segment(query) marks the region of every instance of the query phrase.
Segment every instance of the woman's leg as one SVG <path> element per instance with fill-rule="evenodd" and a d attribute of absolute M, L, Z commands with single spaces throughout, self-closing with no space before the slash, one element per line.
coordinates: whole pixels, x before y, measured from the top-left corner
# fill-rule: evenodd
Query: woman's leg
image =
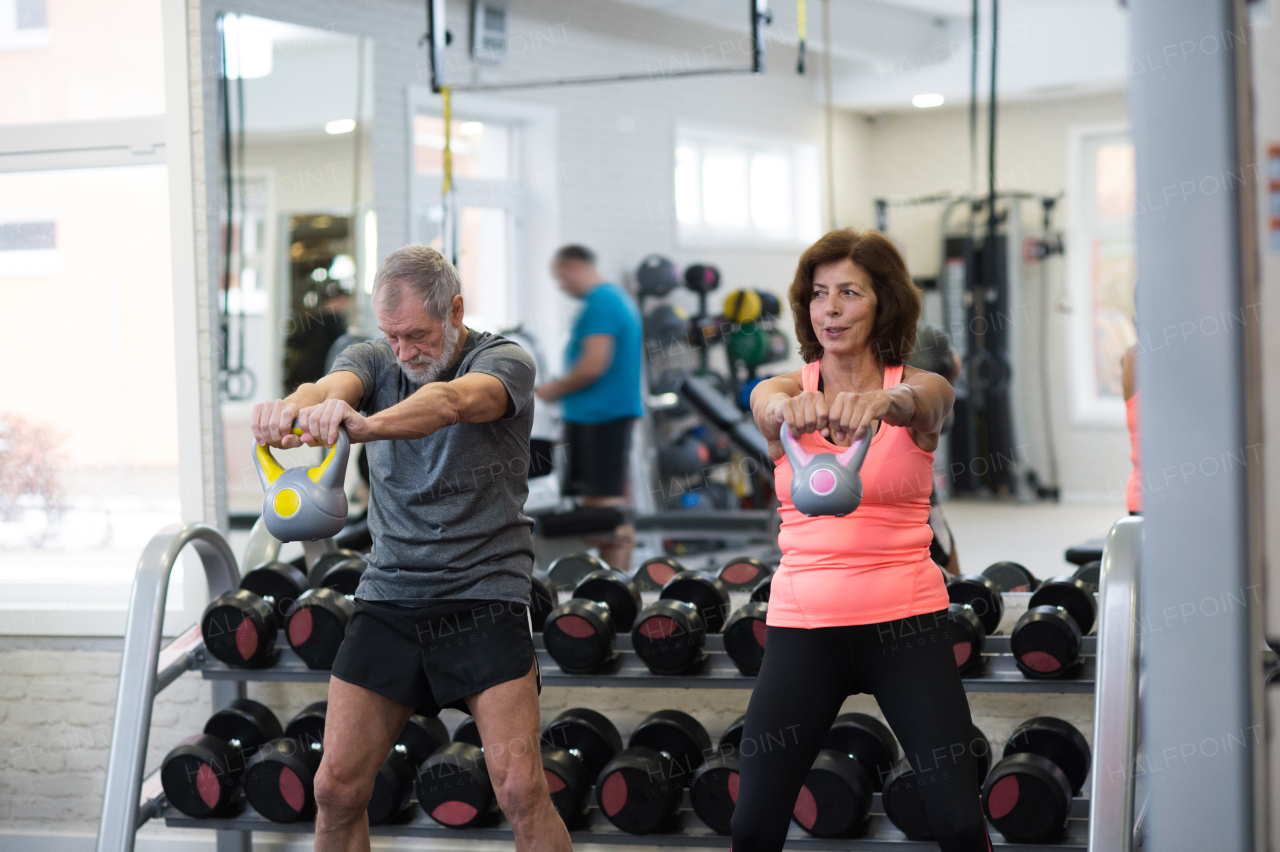
<path fill-rule="evenodd" d="M 763 664 L 749 702 L 740 757 L 740 782 L 732 824 L 732 847 L 735 852 L 777 852 L 783 848 L 795 802 L 806 775 L 849 690 L 849 662 L 842 628 L 805 629 L 769 627 Z"/>
<path fill-rule="evenodd" d="M 981 807 L 970 710 L 954 657 L 946 610 L 935 613 L 853 629 L 854 657 L 865 680 L 916 773 L 922 798 L 935 836 L 942 852 L 989 852 L 990 844 Z"/>

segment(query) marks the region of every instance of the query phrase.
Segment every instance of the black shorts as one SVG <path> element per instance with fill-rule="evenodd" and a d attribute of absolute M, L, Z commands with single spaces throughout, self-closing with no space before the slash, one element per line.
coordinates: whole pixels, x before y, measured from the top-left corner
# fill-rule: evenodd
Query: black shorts
<path fill-rule="evenodd" d="M 454 601 L 418 607 L 357 599 L 332 671 L 336 678 L 372 691 L 424 715 L 435 716 L 445 706 L 469 712 L 463 699 L 490 687 L 525 676 L 536 663 L 528 611 L 524 604 L 500 601 Z"/>
<path fill-rule="evenodd" d="M 565 422 L 567 473 L 565 481 L 566 494 L 599 497 L 622 497 L 625 491 L 632 431 L 635 418 L 624 418 L 592 424 Z"/>

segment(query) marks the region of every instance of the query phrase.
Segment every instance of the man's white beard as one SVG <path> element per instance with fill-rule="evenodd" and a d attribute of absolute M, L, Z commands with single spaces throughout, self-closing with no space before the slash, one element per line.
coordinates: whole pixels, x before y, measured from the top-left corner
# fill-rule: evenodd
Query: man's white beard
<path fill-rule="evenodd" d="M 421 353 L 409 362 L 400 361 L 399 364 L 406 377 L 416 384 L 425 384 L 435 381 L 451 366 L 455 356 L 460 335 L 460 328 L 454 326 L 446 320 L 444 324 L 442 354 L 439 360 Z"/>

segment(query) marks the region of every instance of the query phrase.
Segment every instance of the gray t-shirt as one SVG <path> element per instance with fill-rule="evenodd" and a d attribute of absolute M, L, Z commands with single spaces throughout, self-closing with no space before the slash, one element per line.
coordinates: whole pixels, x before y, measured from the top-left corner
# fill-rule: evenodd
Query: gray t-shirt
<path fill-rule="evenodd" d="M 529 603 L 533 561 L 532 520 L 522 512 L 528 493 L 529 440 L 533 414 L 534 362 L 520 346 L 498 335 L 470 330 L 455 373 L 441 378 L 448 381 L 474 371 L 493 376 L 503 383 L 511 400 L 506 415 L 495 422 L 450 425 L 423 439 L 373 441 L 364 446 L 369 465 L 371 494 L 368 520 L 373 542 L 369 565 L 355 594 L 361 599 L 406 602 L 449 599 L 486 599 Z M 386 339 L 350 345 L 331 368 L 356 374 L 365 387 L 360 411 L 368 416 L 398 404 L 422 387 L 404 375 Z"/>

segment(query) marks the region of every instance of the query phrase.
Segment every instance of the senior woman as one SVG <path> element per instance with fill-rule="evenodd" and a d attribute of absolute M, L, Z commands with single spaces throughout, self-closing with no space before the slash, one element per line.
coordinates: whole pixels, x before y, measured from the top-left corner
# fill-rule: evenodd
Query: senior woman
<path fill-rule="evenodd" d="M 828 233 L 802 254 L 789 293 L 805 368 L 761 383 L 751 395 L 752 412 L 776 462 L 775 485 L 780 504 L 782 561 L 773 579 L 767 619 L 767 650 L 747 712 L 744 734 L 762 747 L 741 750 L 740 783 L 732 825 L 733 852 L 774 852 L 781 850 L 806 774 L 847 695 L 872 693 L 915 770 L 933 831 L 942 851 L 989 851 L 971 742 L 971 716 L 949 638 L 945 578 L 930 558 L 929 501 L 933 454 L 955 394 L 944 377 L 902 364 L 913 347 L 921 300 L 896 247 L 880 232 L 845 229 Z M 838 452 L 860 438 L 871 441 L 862 466 L 863 498 L 859 508 L 844 517 L 807 517 L 790 502 L 792 471 L 778 438 L 784 423 L 807 453 Z"/>

